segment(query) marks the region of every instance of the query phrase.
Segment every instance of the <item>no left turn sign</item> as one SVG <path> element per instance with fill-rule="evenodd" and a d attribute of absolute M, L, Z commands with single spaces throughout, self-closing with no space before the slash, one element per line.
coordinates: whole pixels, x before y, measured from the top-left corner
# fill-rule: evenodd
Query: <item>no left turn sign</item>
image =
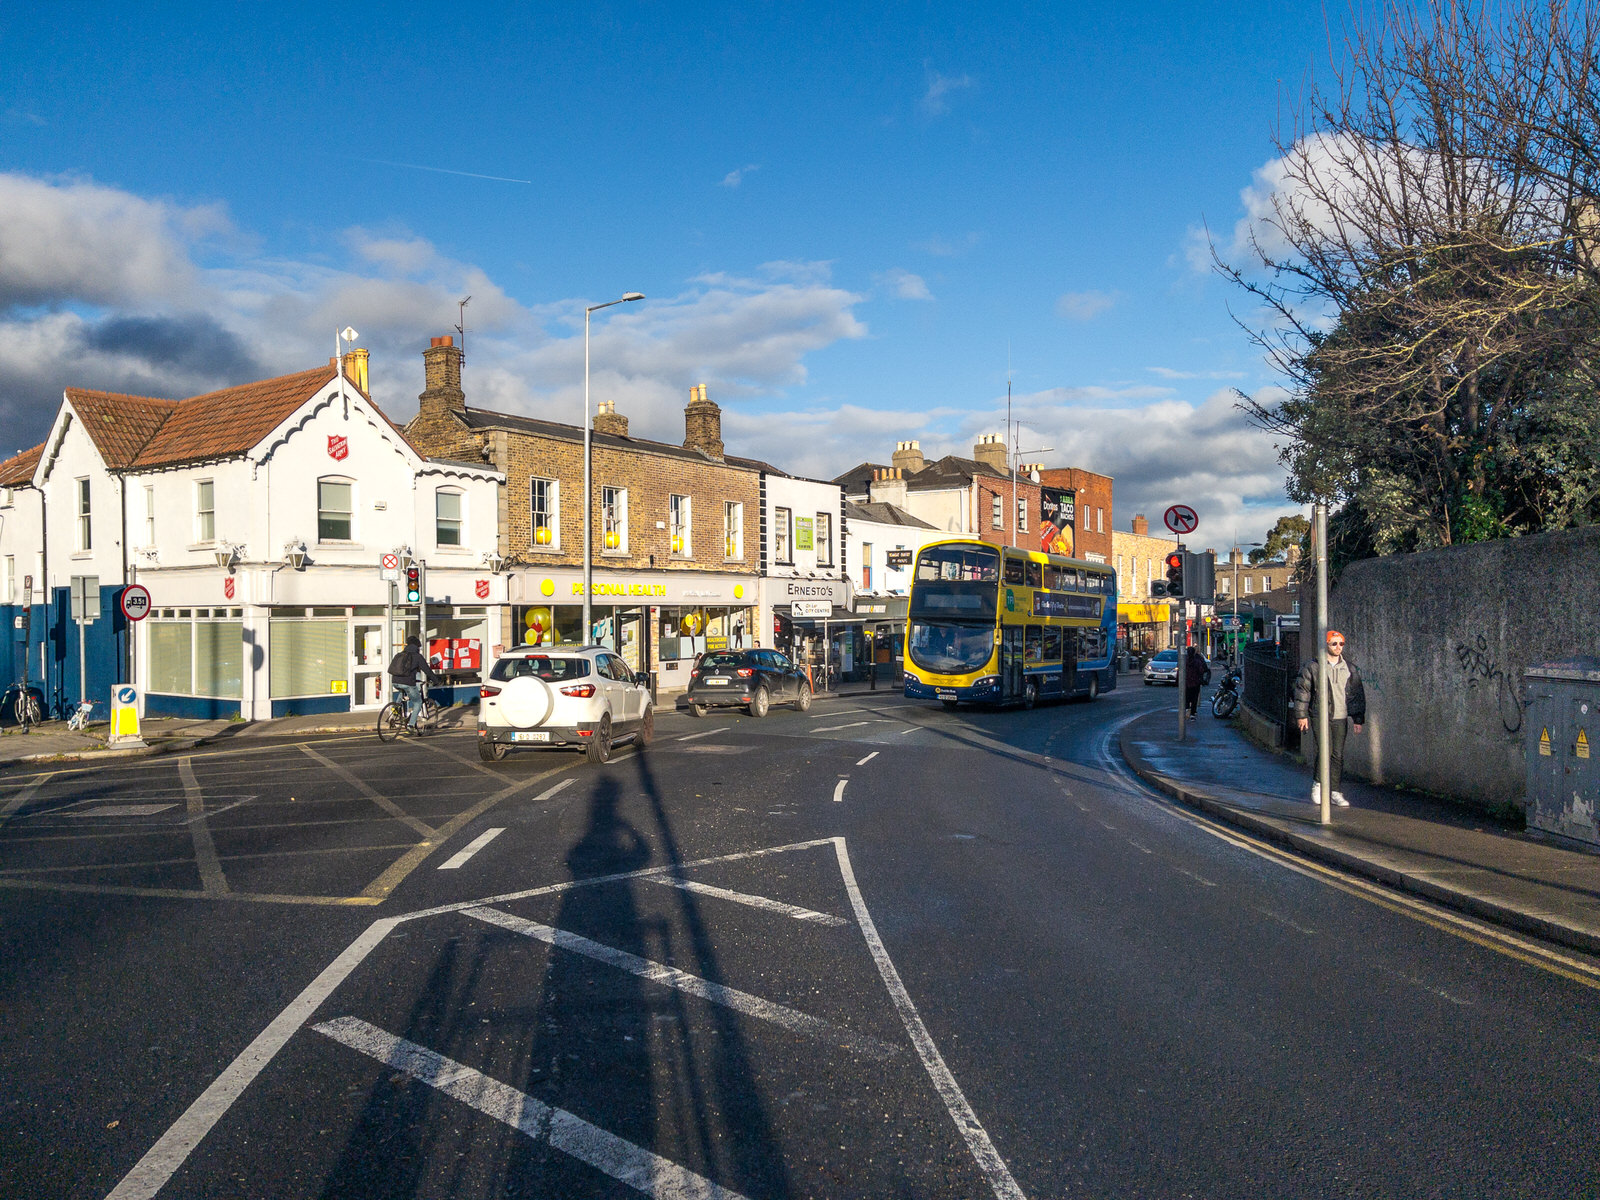
<path fill-rule="evenodd" d="M 1176 504 L 1169 507 L 1165 513 L 1165 524 L 1172 531 L 1181 534 L 1187 534 L 1193 532 L 1198 526 L 1198 517 L 1194 509 L 1186 505 Z"/>
<path fill-rule="evenodd" d="M 149 613 L 151 606 L 151 599 L 147 589 L 140 585 L 135 584 L 125 588 L 120 598 L 121 609 L 128 620 L 137 622 L 145 618 Z"/>

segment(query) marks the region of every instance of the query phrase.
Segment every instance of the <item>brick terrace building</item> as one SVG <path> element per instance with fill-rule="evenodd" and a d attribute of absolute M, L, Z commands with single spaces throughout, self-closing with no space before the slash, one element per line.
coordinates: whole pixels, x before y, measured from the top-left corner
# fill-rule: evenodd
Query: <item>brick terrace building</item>
<path fill-rule="evenodd" d="M 583 429 L 578 425 L 469 408 L 461 386 L 461 350 L 443 336 L 424 351 L 425 383 L 418 414 L 406 428 L 407 437 L 431 454 L 492 463 L 505 474 L 500 513 L 500 552 L 509 561 L 508 598 L 511 607 L 508 645 L 599 639 L 617 650 L 634 670 L 656 670 L 666 691 L 686 687 L 688 664 L 699 652 L 753 640 L 761 626 L 757 582 L 763 555 L 761 518 L 765 479 L 786 476 L 768 463 L 726 455 L 720 434 L 720 409 L 697 386 L 685 411 L 686 436 L 682 446 L 632 437 L 627 418 L 602 401 L 593 422 L 591 524 L 594 631 L 582 627 Z"/>
<path fill-rule="evenodd" d="M 1132 519 L 1130 532 L 1115 531 L 1112 535 L 1111 562 L 1118 577 L 1118 642 L 1135 653 L 1164 649 L 1171 645 L 1171 605 L 1164 599 L 1152 598 L 1150 588 L 1151 580 L 1165 581 L 1165 555 L 1178 547 L 1176 539 L 1150 535 L 1144 514 L 1136 514 Z"/>

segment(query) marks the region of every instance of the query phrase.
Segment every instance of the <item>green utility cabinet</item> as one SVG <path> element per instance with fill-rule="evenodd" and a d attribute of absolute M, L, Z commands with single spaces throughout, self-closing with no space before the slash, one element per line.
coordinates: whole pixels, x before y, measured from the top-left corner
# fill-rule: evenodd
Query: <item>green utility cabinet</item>
<path fill-rule="evenodd" d="M 1529 826 L 1600 847 L 1600 658 L 1580 657 L 1541 664 L 1524 670 L 1525 717 L 1524 721 L 1527 792 L 1527 818 Z"/>

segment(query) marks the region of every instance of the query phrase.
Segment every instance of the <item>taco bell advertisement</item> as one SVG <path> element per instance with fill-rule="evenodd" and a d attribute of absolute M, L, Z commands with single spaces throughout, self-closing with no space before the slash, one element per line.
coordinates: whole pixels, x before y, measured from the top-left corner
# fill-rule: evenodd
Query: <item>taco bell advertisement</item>
<path fill-rule="evenodd" d="M 1041 489 L 1042 519 L 1040 527 L 1040 545 L 1043 552 L 1070 556 L 1075 553 L 1075 522 L 1076 494 L 1074 489 L 1061 489 L 1046 487 Z"/>

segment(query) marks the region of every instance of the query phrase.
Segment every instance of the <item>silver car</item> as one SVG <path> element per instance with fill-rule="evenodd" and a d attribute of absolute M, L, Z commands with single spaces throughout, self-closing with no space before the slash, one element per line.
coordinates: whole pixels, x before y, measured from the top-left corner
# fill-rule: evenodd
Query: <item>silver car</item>
<path fill-rule="evenodd" d="M 1146 686 L 1171 683 L 1174 687 L 1178 684 L 1179 655 L 1177 650 L 1167 650 L 1157 653 L 1144 667 L 1144 682 Z"/>
<path fill-rule="evenodd" d="M 615 746 L 630 743 L 645 748 L 653 737 L 654 713 L 646 674 L 636 675 L 617 654 L 603 646 L 526 647 L 507 654 L 494 662 L 489 679 L 480 689 L 478 732 L 480 758 L 499 762 L 512 747 L 577 749 L 585 753 L 591 763 L 606 763 Z"/>

